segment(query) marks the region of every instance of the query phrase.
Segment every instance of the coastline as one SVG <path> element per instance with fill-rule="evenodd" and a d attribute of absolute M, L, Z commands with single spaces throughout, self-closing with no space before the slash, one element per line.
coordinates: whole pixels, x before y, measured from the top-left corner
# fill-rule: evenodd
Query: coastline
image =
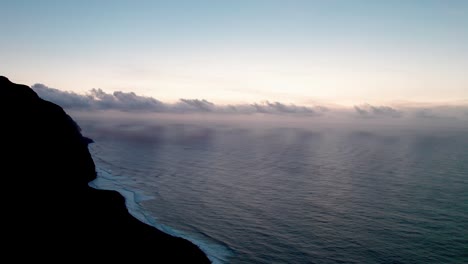
<path fill-rule="evenodd" d="M 129 213 L 139 220 L 169 235 L 187 240 L 194 244 L 198 247 L 205 253 L 212 264 L 218 264 L 227 263 L 228 259 L 231 254 L 230 250 L 220 245 L 216 245 L 205 240 L 197 239 L 178 230 L 176 230 L 163 224 L 159 223 L 145 212 L 141 207 L 140 202 L 154 199 L 153 197 L 144 195 L 125 188 L 124 184 L 116 182 L 116 181 L 110 172 L 102 168 L 98 167 L 96 168 L 97 174 L 97 179 L 89 183 L 90 186 L 97 189 L 118 191 L 125 199 L 126 206 Z"/>
<path fill-rule="evenodd" d="M 97 190 L 88 185 L 96 178 L 96 168 L 87 145 L 93 141 L 82 136 L 80 127 L 60 106 L 42 99 L 29 86 L 13 83 L 5 77 L 0 76 L 0 93 L 2 93 L 0 108 L 4 126 L 0 131 L 0 135 L 4 140 L 3 150 L 5 155 L 3 160 L 5 176 L 4 183 L 8 188 L 4 193 L 4 199 L 10 201 L 4 207 L 5 222 L 4 229 L 5 252 L 17 260 L 28 259 L 29 254 L 15 255 L 16 250 L 35 253 L 36 260 L 59 260 L 63 256 L 84 258 L 91 255 L 95 258 L 110 260 L 120 260 L 124 257 L 133 257 L 133 259 L 151 259 L 155 261 L 168 261 L 182 263 L 211 263 L 200 248 L 187 240 L 169 235 L 160 230 L 140 221 L 129 213 L 125 205 L 125 198 L 116 191 Z"/>

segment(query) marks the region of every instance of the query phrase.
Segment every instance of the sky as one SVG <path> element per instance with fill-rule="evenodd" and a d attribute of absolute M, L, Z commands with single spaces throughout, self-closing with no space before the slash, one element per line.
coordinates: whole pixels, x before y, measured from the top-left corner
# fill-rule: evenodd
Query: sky
<path fill-rule="evenodd" d="M 219 104 L 248 104 L 265 101 L 304 105 L 343 105 L 348 106 L 364 104 L 380 105 L 433 103 L 438 104 L 468 104 L 468 1 L 445 0 L 341 1 L 336 0 L 318 1 L 259 1 L 254 0 L 222 1 L 125 1 L 119 0 L 83 1 L 51 1 L 0 0 L 0 73 L 15 82 L 30 85 L 38 83 L 64 91 L 84 94 L 95 88 L 110 93 L 117 91 L 155 98 L 163 102 L 173 103 L 182 98 L 205 100 Z"/>

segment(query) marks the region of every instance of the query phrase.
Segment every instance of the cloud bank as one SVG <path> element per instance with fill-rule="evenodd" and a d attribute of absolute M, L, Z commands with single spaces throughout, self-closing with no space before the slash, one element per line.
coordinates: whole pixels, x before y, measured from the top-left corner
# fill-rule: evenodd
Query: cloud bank
<path fill-rule="evenodd" d="M 409 119 L 432 120 L 450 119 L 461 122 L 468 122 L 468 105 L 463 105 L 415 106 L 381 106 L 366 104 L 358 105 L 348 108 L 317 106 L 305 106 L 267 101 L 250 104 L 218 105 L 204 99 L 181 99 L 175 103 L 166 103 L 151 97 L 138 95 L 133 92 L 127 92 L 117 91 L 109 94 L 101 89 L 92 89 L 84 94 L 79 94 L 48 87 L 42 84 L 35 84 L 31 87 L 44 99 L 55 103 L 66 109 L 81 111 L 112 110 L 133 113 L 165 113 L 176 114 L 193 113 L 234 114 L 249 115 L 256 114 L 313 117 L 322 117 L 371 120 L 394 120 Z"/>
<path fill-rule="evenodd" d="M 55 103 L 66 109 L 85 110 L 117 110 L 129 112 L 149 112 L 172 113 L 208 113 L 241 114 L 253 114 L 257 113 L 268 114 L 278 114 L 315 115 L 320 115 L 329 110 L 322 106 L 315 107 L 299 106 L 292 104 L 286 104 L 278 102 L 272 102 L 266 101 L 261 103 L 249 104 L 225 105 L 217 105 L 204 99 L 181 99 L 175 103 L 165 103 L 151 97 L 142 96 L 138 95 L 133 92 L 126 92 L 118 91 L 111 93 L 107 93 L 100 89 L 93 89 L 84 95 L 48 87 L 42 84 L 34 84 L 31 88 L 35 91 L 44 99 Z"/>

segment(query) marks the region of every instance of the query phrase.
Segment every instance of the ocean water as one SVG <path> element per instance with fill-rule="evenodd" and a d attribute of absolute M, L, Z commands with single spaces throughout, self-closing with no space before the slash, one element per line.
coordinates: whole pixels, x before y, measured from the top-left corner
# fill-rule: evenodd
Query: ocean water
<path fill-rule="evenodd" d="M 82 121 L 83 133 L 96 141 L 89 147 L 99 171 L 99 179 L 92 183 L 97 188 L 118 190 L 125 195 L 130 212 L 140 219 L 174 235 L 188 238 L 203 249 L 214 263 L 468 263 L 468 134 L 466 130 L 408 129 L 321 129 L 280 127 L 254 128 L 235 126 L 192 125 L 179 123 L 163 124 L 142 128 L 136 124 L 107 128 Z"/>

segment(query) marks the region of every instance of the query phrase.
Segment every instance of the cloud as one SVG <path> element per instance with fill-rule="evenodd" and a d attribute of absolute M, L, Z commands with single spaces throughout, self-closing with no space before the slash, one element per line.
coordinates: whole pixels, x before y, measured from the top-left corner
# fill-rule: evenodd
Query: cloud
<path fill-rule="evenodd" d="M 84 95 L 80 95 L 72 92 L 68 92 L 48 87 L 42 84 L 36 84 L 31 87 L 44 99 L 51 101 L 67 109 L 116 110 L 131 112 L 150 112 L 173 113 L 209 113 L 232 114 L 251 114 L 260 113 L 264 114 L 315 115 L 319 115 L 327 111 L 327 108 L 321 106 L 315 107 L 310 107 L 266 101 L 261 103 L 249 104 L 227 105 L 217 105 L 204 99 L 181 99 L 177 102 L 172 104 L 162 102 L 154 98 L 138 95 L 133 92 L 126 92 L 118 91 L 111 93 L 107 93 L 101 89 L 93 89 Z"/>
<path fill-rule="evenodd" d="M 82 109 L 91 107 L 92 101 L 88 96 L 81 95 L 71 92 L 62 91 L 57 89 L 48 87 L 42 84 L 36 84 L 32 86 L 34 91 L 39 94 L 40 97 L 44 99 L 58 104 L 61 106 L 68 108 L 75 108 Z"/>
<path fill-rule="evenodd" d="M 354 106 L 355 111 L 359 116 L 368 118 L 383 117 L 398 118 L 403 116 L 403 113 L 400 111 L 388 106 L 374 106 L 367 104 L 359 106 Z"/>
<path fill-rule="evenodd" d="M 468 105 L 426 105 L 422 106 L 414 105 L 402 105 L 398 107 L 382 105 L 378 106 L 369 104 L 357 105 L 351 108 L 315 106 L 305 106 L 273 101 L 266 101 L 249 104 L 241 104 L 219 105 L 204 99 L 181 99 L 173 104 L 160 101 L 152 97 L 138 95 L 133 92 L 127 92 L 117 91 L 109 94 L 101 89 L 93 89 L 84 94 L 78 94 L 48 87 L 42 84 L 36 84 L 31 87 L 44 99 L 55 103 L 69 110 L 85 111 L 102 110 L 113 110 L 131 113 L 157 113 L 180 114 L 196 113 L 203 114 L 208 113 L 220 115 L 238 114 L 243 115 L 268 115 L 275 116 L 308 117 L 324 117 L 329 120 L 370 123 L 368 122 L 386 121 L 411 123 L 415 121 L 427 122 L 433 120 L 441 121 L 450 119 L 454 122 L 466 123 L 468 119 Z"/>
<path fill-rule="evenodd" d="M 325 112 L 326 108 L 322 107 L 317 107 L 319 108 L 314 109 L 310 107 L 302 106 L 298 106 L 293 104 L 289 104 L 287 105 L 279 102 L 275 102 L 271 103 L 267 101 L 261 104 L 253 104 L 252 107 L 258 111 L 256 112 L 264 113 L 287 114 L 294 114 L 313 115 L 317 115 L 321 113 L 321 112 Z"/>
<path fill-rule="evenodd" d="M 161 102 L 151 97 L 139 96 L 132 92 L 127 93 L 119 91 L 117 91 L 112 94 L 108 94 L 100 89 L 91 89 L 89 98 L 92 99 L 92 104 L 96 105 L 100 109 L 112 109 L 128 111 L 155 111 L 157 112 L 164 111 L 165 107 L 164 103 Z"/>
<path fill-rule="evenodd" d="M 179 99 L 181 100 L 172 107 L 176 112 L 215 112 L 216 110 L 216 106 L 212 103 L 206 100 L 192 99 Z"/>

